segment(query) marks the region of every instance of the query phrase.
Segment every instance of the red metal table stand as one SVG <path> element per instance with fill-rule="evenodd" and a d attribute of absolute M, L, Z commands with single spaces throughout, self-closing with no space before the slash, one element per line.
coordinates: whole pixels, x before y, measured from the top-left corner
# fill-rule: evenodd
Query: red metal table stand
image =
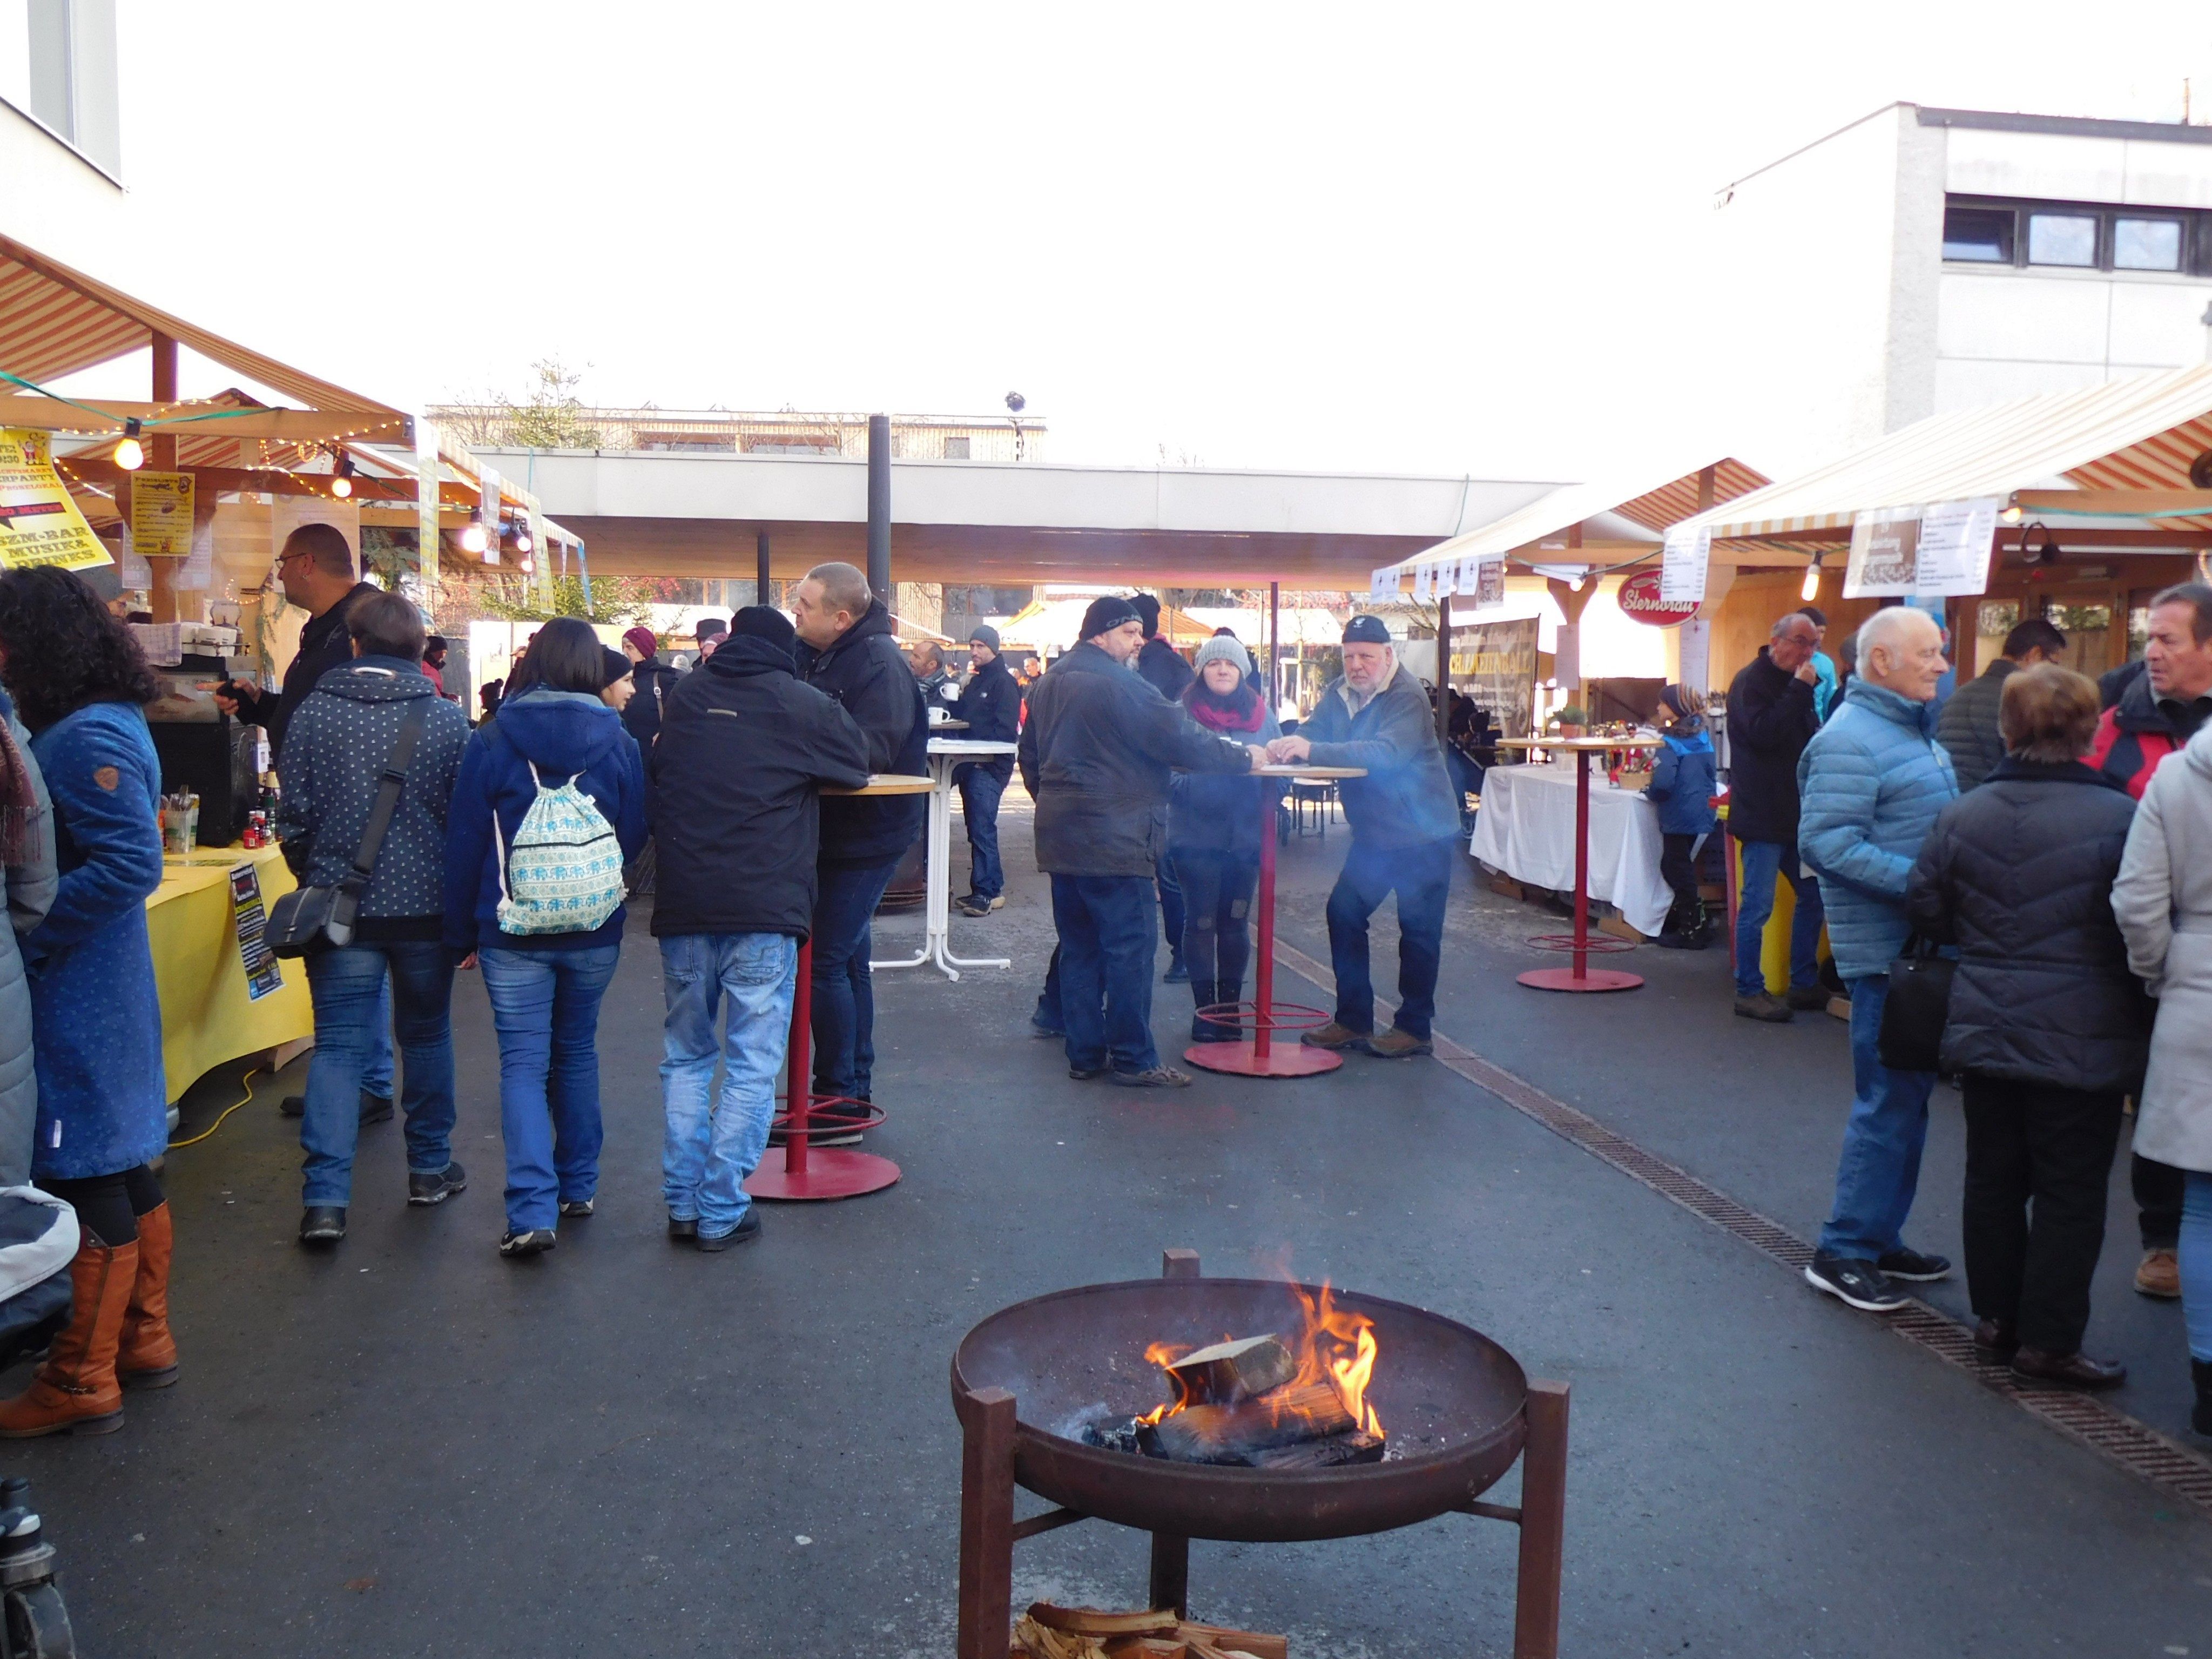
<path fill-rule="evenodd" d="M 861 1195 L 885 1188 L 902 1178 L 900 1167 L 888 1158 L 846 1148 L 810 1148 L 810 1120 L 811 1109 L 811 939 L 799 945 L 787 1054 L 787 1112 L 784 1121 L 787 1137 L 781 1169 L 763 1164 L 742 1185 L 751 1198 L 766 1200 L 820 1201 Z"/>
<path fill-rule="evenodd" d="M 1574 931 L 1571 936 L 1542 935 L 1528 941 L 1545 949 L 1572 951 L 1572 968 L 1531 969 L 1516 975 L 1520 984 L 1543 990 L 1575 993 L 1614 992 L 1636 988 L 1644 983 L 1642 977 L 1631 972 L 1589 968 L 1589 955 L 1612 953 L 1632 948 L 1626 940 L 1591 938 L 1589 924 L 1589 876 L 1590 749 L 1577 748 L 1576 866 Z"/>
<path fill-rule="evenodd" d="M 1303 1005 L 1278 1003 L 1273 997 L 1277 804 L 1261 789 L 1261 863 L 1256 904 L 1255 995 L 1253 1001 L 1211 1005 L 1198 1011 L 1200 1017 L 1249 1029 L 1252 1035 L 1238 1040 L 1194 1043 L 1183 1052 L 1191 1065 L 1216 1073 L 1259 1078 L 1292 1078 L 1321 1074 L 1340 1068 L 1341 1054 L 1293 1040 L 1278 1048 L 1273 1040 L 1278 1030 L 1294 1033 L 1320 1026 L 1330 1018 L 1327 1012 Z M 1311 775 L 1310 769 L 1271 769 L 1261 775 Z M 1359 775 L 1340 769 L 1334 775 Z"/>

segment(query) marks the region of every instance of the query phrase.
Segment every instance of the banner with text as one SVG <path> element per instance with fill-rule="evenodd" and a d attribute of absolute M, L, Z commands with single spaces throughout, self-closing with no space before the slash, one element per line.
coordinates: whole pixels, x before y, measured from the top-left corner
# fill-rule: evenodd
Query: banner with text
<path fill-rule="evenodd" d="M 1855 516 L 1843 597 L 1917 597 L 1930 598 L 1979 595 L 1986 590 L 1999 503 L 1994 495 L 1952 501 L 1863 511 Z"/>
<path fill-rule="evenodd" d="M 1469 696 L 1478 708 L 1488 710 L 1502 735 L 1518 738 L 1531 735 L 1538 654 L 1539 622 L 1534 617 L 1458 624 L 1454 629 L 1449 671 L 1452 685 Z M 1486 568 L 1503 572 L 1503 562 L 1485 561 Z"/>
<path fill-rule="evenodd" d="M 90 528 L 53 469 L 50 434 L 42 430 L 0 428 L 0 566 L 14 568 L 52 565 L 69 569 L 85 569 L 111 563 L 110 555 Z"/>

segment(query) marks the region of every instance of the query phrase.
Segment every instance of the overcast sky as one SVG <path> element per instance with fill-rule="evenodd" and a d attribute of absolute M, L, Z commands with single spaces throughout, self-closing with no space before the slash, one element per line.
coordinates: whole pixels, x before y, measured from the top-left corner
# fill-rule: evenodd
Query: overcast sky
<path fill-rule="evenodd" d="M 159 230 L 118 282 L 198 322 L 337 382 L 411 408 L 489 386 L 520 390 L 532 358 L 554 355 L 584 373 L 587 400 L 694 406 L 993 412 L 1013 388 L 1050 422 L 1052 457 L 1537 477 L 1580 477 L 1652 435 L 1701 432 L 1756 460 L 1756 435 L 1730 430 L 1700 367 L 1716 327 L 1701 261 L 1715 188 L 1890 100 L 2171 121 L 2193 74 L 2199 116 L 2212 115 L 2212 6 L 2194 3 L 1498 7 L 793 4 L 197 4 L 121 0 L 125 168 L 140 228 Z"/>

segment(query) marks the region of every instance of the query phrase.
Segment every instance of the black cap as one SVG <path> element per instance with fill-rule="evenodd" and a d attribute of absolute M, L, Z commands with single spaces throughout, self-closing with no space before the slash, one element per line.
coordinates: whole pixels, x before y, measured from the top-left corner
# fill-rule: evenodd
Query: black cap
<path fill-rule="evenodd" d="M 603 647 L 603 664 L 601 674 L 601 690 L 611 687 L 632 672 L 632 665 L 628 657 L 619 651 Z"/>
<path fill-rule="evenodd" d="M 1080 626 L 1080 638 L 1087 641 L 1133 620 L 1139 620 L 1139 612 L 1127 599 L 1115 596 L 1106 596 L 1096 599 L 1087 607 Z"/>
<path fill-rule="evenodd" d="M 775 646 L 787 654 L 793 653 L 797 638 L 793 623 L 781 611 L 770 606 L 754 605 L 742 608 L 733 615 L 730 631 L 736 636 L 758 639 Z"/>
<path fill-rule="evenodd" d="M 1133 596 L 1128 601 L 1139 620 L 1143 623 L 1147 638 L 1158 634 L 1161 606 L 1156 596 L 1147 593 L 1139 593 Z"/>
<path fill-rule="evenodd" d="M 721 636 L 730 631 L 729 625 L 717 617 L 705 616 L 699 618 L 695 624 L 694 639 L 702 641 L 708 638 Z M 750 609 L 760 609 L 763 607 L 747 607 Z"/>
<path fill-rule="evenodd" d="M 1378 617 L 1364 614 L 1352 617 L 1345 626 L 1341 638 L 1345 644 L 1358 642 L 1389 645 L 1392 643 L 1387 627 Z"/>

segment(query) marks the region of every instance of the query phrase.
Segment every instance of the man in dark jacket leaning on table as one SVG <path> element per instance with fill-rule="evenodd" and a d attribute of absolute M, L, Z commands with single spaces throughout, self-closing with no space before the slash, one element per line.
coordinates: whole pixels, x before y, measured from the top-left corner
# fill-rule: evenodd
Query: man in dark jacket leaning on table
<path fill-rule="evenodd" d="M 1343 633 L 1343 677 L 1328 686 L 1298 734 L 1273 739 L 1267 750 L 1273 760 L 1365 769 L 1366 776 L 1344 780 L 1339 791 L 1352 831 L 1352 848 L 1326 907 L 1337 1000 L 1333 1020 L 1301 1038 L 1308 1045 L 1335 1049 L 1356 1047 L 1381 1058 L 1401 1058 L 1430 1053 L 1444 915 L 1460 824 L 1431 705 L 1419 679 L 1398 663 L 1387 629 L 1378 618 L 1362 615 L 1351 618 Z M 1400 930 L 1399 1004 L 1390 1031 L 1376 1036 L 1368 944 L 1368 918 L 1395 889 Z"/>
<path fill-rule="evenodd" d="M 1825 1007 L 1828 994 L 1820 982 L 1817 949 L 1825 915 L 1816 880 L 1801 865 L 1797 848 L 1800 811 L 1797 762 L 1820 724 L 1815 708 L 1817 625 L 1802 612 L 1790 612 L 1773 623 L 1769 644 L 1733 680 L 1726 702 L 1730 765 L 1728 833 L 1741 847 L 1741 871 L 1736 927 L 1735 1013 L 1772 1024 L 1790 1021 L 1794 1011 Z M 1788 878 L 1796 895 L 1790 951 L 1790 983 L 1786 999 L 1773 996 L 1767 988 L 1762 961 L 1764 929 L 1771 916 L 1778 878 Z"/>
<path fill-rule="evenodd" d="M 1024 784 L 1036 801 L 1035 838 L 1039 869 L 1051 876 L 1054 920 L 1060 940 L 1060 1010 L 1072 1078 L 1105 1078 L 1127 1087 L 1180 1087 L 1190 1083 L 1188 1074 L 1161 1064 L 1150 1028 L 1153 969 L 1159 935 L 1152 884 L 1165 840 L 1163 824 L 1171 770 L 1240 773 L 1264 761 L 1264 750 L 1207 733 L 1128 667 L 1145 641 L 1143 627 L 1128 600 L 1102 597 L 1085 613 L 1081 641 L 1032 687 L 1017 754 Z"/>

